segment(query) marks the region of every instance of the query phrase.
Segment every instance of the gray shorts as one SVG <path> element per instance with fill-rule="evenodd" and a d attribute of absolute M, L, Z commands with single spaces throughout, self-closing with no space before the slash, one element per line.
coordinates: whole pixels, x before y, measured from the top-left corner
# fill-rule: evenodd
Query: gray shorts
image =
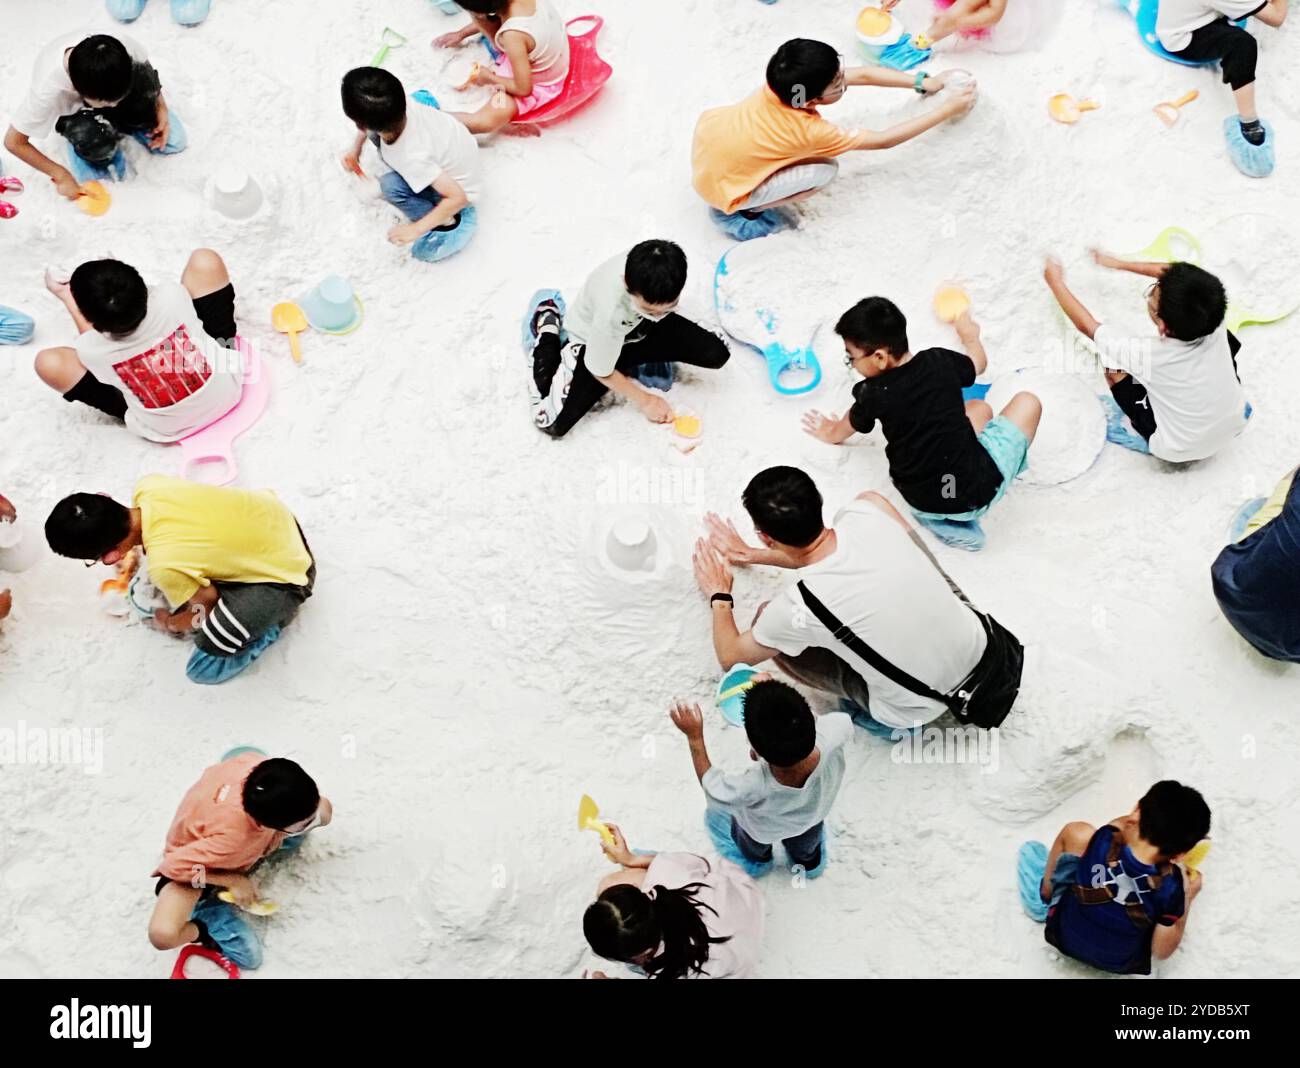
<path fill-rule="evenodd" d="M 201 628 L 195 633 L 195 645 L 202 652 L 217 657 L 238 656 L 275 626 L 283 627 L 292 620 L 302 603 L 311 596 L 316 578 L 316 565 L 313 557 L 305 586 L 273 583 L 214 583 L 220 595 L 216 604 L 204 619 Z"/>

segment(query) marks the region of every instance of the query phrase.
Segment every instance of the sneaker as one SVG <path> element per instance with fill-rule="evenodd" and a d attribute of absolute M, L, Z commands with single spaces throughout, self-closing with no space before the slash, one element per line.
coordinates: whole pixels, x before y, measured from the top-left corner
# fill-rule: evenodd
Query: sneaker
<path fill-rule="evenodd" d="M 277 625 L 272 627 L 241 653 L 234 656 L 218 657 L 196 648 L 187 663 L 186 674 L 190 681 L 205 685 L 215 685 L 223 683 L 243 672 L 271 646 L 281 635 L 282 629 Z"/>
<path fill-rule="evenodd" d="M 212 896 L 200 898 L 191 914 L 191 920 L 200 922 L 207 933 L 201 934 L 200 943 L 207 948 L 215 950 L 242 968 L 253 969 L 259 968 L 263 960 L 262 945 L 249 924 L 243 919 L 237 908 Z"/>
<path fill-rule="evenodd" d="M 712 809 L 706 809 L 705 818 L 705 826 L 716 849 L 722 857 L 745 870 L 751 877 L 758 878 L 770 872 L 774 865 L 774 860 L 763 862 L 751 860 L 743 854 L 731 835 L 731 817 L 724 812 Z"/>

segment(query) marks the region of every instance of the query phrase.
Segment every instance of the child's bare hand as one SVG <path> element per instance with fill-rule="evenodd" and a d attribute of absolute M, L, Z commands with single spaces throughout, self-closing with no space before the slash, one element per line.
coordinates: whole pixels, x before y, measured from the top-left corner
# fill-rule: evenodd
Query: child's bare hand
<path fill-rule="evenodd" d="M 417 224 L 408 222 L 393 227 L 388 234 L 388 239 L 392 244 L 404 245 L 413 243 L 427 232 Z"/>
<path fill-rule="evenodd" d="M 4 589 L 0 591 L 0 620 L 7 618 L 10 613 L 12 606 L 12 595 L 10 589 Z"/>
<path fill-rule="evenodd" d="M 1094 247 L 1090 251 L 1094 262 L 1099 266 L 1112 269 L 1118 267 L 1122 262 L 1115 257 L 1105 252 L 1099 248 Z"/>
<path fill-rule="evenodd" d="M 747 566 L 752 562 L 759 551 L 746 543 L 730 520 L 724 520 L 715 513 L 706 513 L 705 522 L 708 533 L 708 544 L 730 564 L 737 566 Z"/>
<path fill-rule="evenodd" d="M 943 106 L 949 118 L 954 118 L 968 113 L 975 105 L 978 94 L 976 85 L 972 82 L 959 88 Z"/>
<path fill-rule="evenodd" d="M 704 595 L 711 598 L 715 593 L 730 593 L 733 586 L 733 578 L 730 566 L 726 560 L 708 540 L 702 538 L 697 540 L 692 559 L 694 573 L 699 588 Z"/>
<path fill-rule="evenodd" d="M 350 150 L 341 157 L 341 163 L 344 168 L 351 173 L 359 177 L 365 177 L 364 172 L 361 166 L 359 153 Z"/>
<path fill-rule="evenodd" d="M 663 424 L 672 422 L 674 418 L 673 409 L 666 399 L 659 393 L 647 391 L 643 391 L 643 395 L 638 400 L 639 407 L 646 419 L 654 423 Z"/>
<path fill-rule="evenodd" d="M 66 170 L 62 170 L 51 179 L 59 195 L 70 200 L 76 200 L 81 193 L 80 185 L 72 174 Z"/>
<path fill-rule="evenodd" d="M 839 426 L 842 416 L 826 414 L 816 410 L 810 410 L 803 415 L 802 424 L 804 431 L 819 440 L 828 444 L 836 445 L 841 444 L 838 431 Z"/>
<path fill-rule="evenodd" d="M 974 320 L 968 307 L 954 321 L 954 326 L 959 338 L 965 341 L 979 340 L 981 334 L 981 327 Z"/>
<path fill-rule="evenodd" d="M 259 900 L 258 886 L 253 879 L 245 875 L 235 875 L 228 877 L 226 888 L 234 899 L 234 903 L 241 908 L 248 908 Z"/>
<path fill-rule="evenodd" d="M 463 30 L 459 31 L 453 31 L 439 36 L 433 39 L 432 46 L 436 48 L 445 48 L 460 47 L 467 39 L 466 33 Z"/>
<path fill-rule="evenodd" d="M 598 837 L 603 852 L 610 861 L 625 867 L 633 865 L 636 858 L 629 848 L 624 835 L 620 828 L 614 823 L 605 821 L 605 825 L 614 839 L 614 846 L 609 845 L 602 836 Z"/>
<path fill-rule="evenodd" d="M 693 739 L 702 737 L 704 730 L 703 714 L 699 704 L 690 704 L 678 698 L 673 704 L 669 712 L 670 718 L 679 731 L 688 738 Z"/>
<path fill-rule="evenodd" d="M 594 970 L 590 972 L 584 970 L 582 978 L 584 979 L 603 980 L 607 980 L 611 978 L 601 970 Z"/>
<path fill-rule="evenodd" d="M 1185 895 L 1188 903 L 1197 896 L 1203 887 L 1203 878 L 1201 872 L 1197 871 L 1195 872 L 1185 873 Z"/>
<path fill-rule="evenodd" d="M 1043 275 L 1046 282 L 1052 286 L 1058 285 L 1064 281 L 1064 270 L 1061 262 L 1056 256 L 1049 256 L 1045 263 Z"/>

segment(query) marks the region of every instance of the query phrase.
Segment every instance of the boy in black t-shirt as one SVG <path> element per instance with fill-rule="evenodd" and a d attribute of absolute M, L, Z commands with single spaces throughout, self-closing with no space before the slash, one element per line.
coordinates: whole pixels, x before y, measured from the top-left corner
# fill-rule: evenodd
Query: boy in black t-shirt
<path fill-rule="evenodd" d="M 988 365 L 978 326 L 966 311 L 954 324 L 967 354 L 937 347 L 911 353 L 904 314 L 886 298 L 871 297 L 852 307 L 840 320 L 835 329 L 845 342 L 847 364 L 865 378 L 854 389 L 854 407 L 837 418 L 810 411 L 803 420 L 806 431 L 826 443 L 841 444 L 856 432 L 868 433 L 879 421 L 886 439 L 891 479 L 922 525 L 947 544 L 973 551 L 982 548 L 986 540 L 978 520 L 1001 498 L 1026 465 L 1027 450 L 1039 426 L 1041 401 L 1031 392 L 1018 392 L 997 417 L 985 400 L 964 401 L 962 393 Z"/>

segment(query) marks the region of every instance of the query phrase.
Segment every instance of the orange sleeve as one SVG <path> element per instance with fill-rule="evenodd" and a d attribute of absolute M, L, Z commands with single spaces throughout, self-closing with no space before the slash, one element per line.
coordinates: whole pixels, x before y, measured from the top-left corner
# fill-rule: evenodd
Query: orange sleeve
<path fill-rule="evenodd" d="M 813 154 L 828 157 L 836 157 L 855 148 L 860 131 L 843 129 L 826 120 L 819 118 L 815 122 L 808 124 L 806 131 L 807 145 Z"/>

